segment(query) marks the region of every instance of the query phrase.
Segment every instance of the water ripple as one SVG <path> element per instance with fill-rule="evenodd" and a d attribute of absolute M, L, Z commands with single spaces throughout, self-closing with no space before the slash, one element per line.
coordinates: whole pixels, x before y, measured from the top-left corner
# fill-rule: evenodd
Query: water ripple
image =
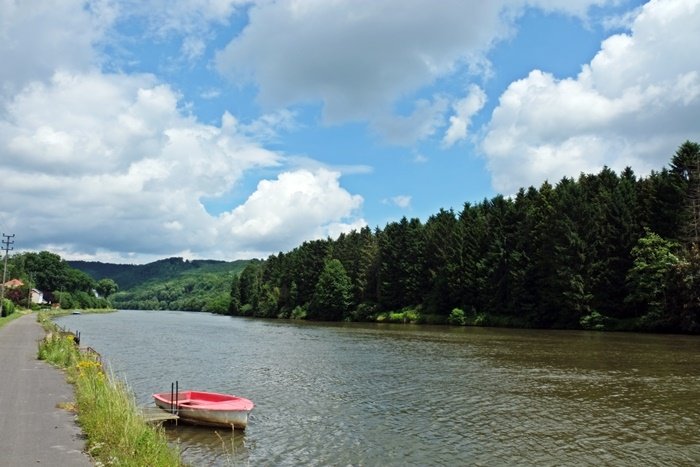
<path fill-rule="evenodd" d="M 186 460 L 194 465 L 446 465 L 696 465 L 700 463 L 700 338 L 685 336 L 616 335 L 593 333 L 468 329 L 373 325 L 323 325 L 307 323 L 255 321 L 202 314 L 167 312 L 122 312 L 113 314 L 61 317 L 61 325 L 80 330 L 85 343 L 96 348 L 110 361 L 114 373 L 126 378 L 141 403 L 150 403 L 150 393 L 170 389 L 170 381 L 179 380 L 180 386 L 229 392 L 251 397 L 256 403 L 247 431 L 231 433 L 182 426 L 167 432 L 180 447 Z"/>

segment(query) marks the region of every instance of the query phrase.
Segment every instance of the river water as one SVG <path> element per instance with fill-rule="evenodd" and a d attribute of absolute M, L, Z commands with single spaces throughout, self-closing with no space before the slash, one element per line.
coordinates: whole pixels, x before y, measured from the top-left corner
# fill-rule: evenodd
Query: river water
<path fill-rule="evenodd" d="M 129 383 L 140 405 L 152 404 L 151 393 L 169 391 L 173 381 L 178 380 L 180 388 L 232 393 L 252 399 L 256 404 L 246 431 L 231 431 L 181 426 L 167 429 L 169 438 L 180 447 L 184 460 L 195 466 L 271 465 L 700 465 L 700 337 L 690 336 L 364 324 L 332 324 L 254 320 L 199 313 L 160 311 L 121 311 L 117 313 L 67 316 L 56 320 L 61 326 L 81 332 L 82 344 L 94 347 L 109 363 L 114 374 Z"/>

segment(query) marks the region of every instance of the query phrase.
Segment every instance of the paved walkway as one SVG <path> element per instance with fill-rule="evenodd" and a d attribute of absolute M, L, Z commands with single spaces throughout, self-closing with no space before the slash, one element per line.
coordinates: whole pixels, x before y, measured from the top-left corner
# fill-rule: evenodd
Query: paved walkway
<path fill-rule="evenodd" d="M 80 428 L 76 424 L 74 414 L 56 406 L 61 403 L 74 401 L 73 387 L 67 383 L 63 372 L 42 361 L 37 360 L 37 343 L 44 335 L 43 329 L 36 321 L 36 314 L 31 314 L 19 318 L 0 328 L 0 466 L 67 466 L 72 467 L 91 466 L 92 462 L 83 451 L 85 445 Z"/>

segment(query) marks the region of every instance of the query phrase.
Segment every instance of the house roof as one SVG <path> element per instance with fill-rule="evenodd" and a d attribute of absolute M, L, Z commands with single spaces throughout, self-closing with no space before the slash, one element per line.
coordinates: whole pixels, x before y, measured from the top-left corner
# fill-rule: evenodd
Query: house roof
<path fill-rule="evenodd" d="M 4 286 L 6 288 L 11 288 L 20 287 L 24 285 L 24 284 L 21 280 L 17 279 L 11 279 L 11 280 L 5 283 Z"/>

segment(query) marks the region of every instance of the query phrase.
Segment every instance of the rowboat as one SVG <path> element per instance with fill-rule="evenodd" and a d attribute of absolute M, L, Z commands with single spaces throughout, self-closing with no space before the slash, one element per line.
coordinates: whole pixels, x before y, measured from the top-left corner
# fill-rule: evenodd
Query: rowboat
<path fill-rule="evenodd" d="M 156 405 L 165 411 L 178 413 L 180 420 L 194 424 L 210 426 L 246 429 L 249 414 L 254 407 L 254 403 L 247 399 L 233 395 L 199 391 L 180 391 L 176 393 L 158 393 L 153 395 Z"/>

